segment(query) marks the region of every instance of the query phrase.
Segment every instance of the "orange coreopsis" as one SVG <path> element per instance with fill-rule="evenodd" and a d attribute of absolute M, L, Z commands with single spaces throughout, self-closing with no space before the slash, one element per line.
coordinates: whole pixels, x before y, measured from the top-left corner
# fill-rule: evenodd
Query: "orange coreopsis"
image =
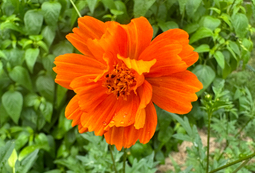
<path fill-rule="evenodd" d="M 57 74 L 55 82 L 68 89 L 74 90 L 76 94 L 71 100 L 66 108 L 65 117 L 72 120 L 72 126 L 78 125 L 79 132 L 93 131 L 97 135 L 104 135 L 107 143 L 115 145 L 118 150 L 132 146 L 138 140 L 142 143 L 146 143 L 153 137 L 157 124 L 157 117 L 155 108 L 153 103 L 166 110 L 173 113 L 184 114 L 189 112 L 192 107 L 191 102 L 197 100 L 196 92 L 202 89 L 202 85 L 194 74 L 186 69 L 198 60 L 198 55 L 190 45 L 188 39 L 189 35 L 184 31 L 180 29 L 171 29 L 159 35 L 152 41 L 153 30 L 150 24 L 146 18 L 142 17 L 134 19 L 127 25 L 122 25 L 116 22 L 110 21 L 104 23 L 92 17 L 86 16 L 78 19 L 78 28 L 74 28 L 72 33 L 68 34 L 67 38 L 83 55 L 72 53 L 58 56 L 55 60 L 56 67 L 53 69 Z"/>

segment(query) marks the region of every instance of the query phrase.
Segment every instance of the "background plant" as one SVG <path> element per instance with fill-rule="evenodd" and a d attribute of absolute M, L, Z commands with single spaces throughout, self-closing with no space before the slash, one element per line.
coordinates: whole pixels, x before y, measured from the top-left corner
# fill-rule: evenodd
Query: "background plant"
<path fill-rule="evenodd" d="M 169 29 L 180 27 L 190 33 L 190 42 L 200 56 L 198 62 L 190 68 L 198 77 L 205 87 L 197 93 L 200 98 L 197 102 L 193 103 L 193 110 L 183 118 L 157 108 L 158 124 L 156 132 L 152 140 L 146 145 L 137 143 L 127 151 L 127 161 L 126 172 L 155 172 L 157 163 L 163 164 L 171 151 L 178 151 L 178 146 L 183 140 L 193 142 L 193 147 L 188 150 L 188 157 L 186 167 L 186 173 L 193 170 L 203 172 L 206 168 L 206 151 L 197 132 L 197 127 L 202 128 L 208 125 L 208 115 L 211 115 L 211 134 L 217 137 L 219 143 L 224 142 L 229 146 L 222 150 L 217 150 L 209 156 L 210 163 L 208 167 L 212 170 L 243 157 L 254 151 L 254 93 L 255 75 L 254 64 L 247 64 L 250 58 L 253 45 L 251 36 L 254 32 L 255 6 L 255 1 L 231 0 L 76 0 L 74 3 L 81 15 L 91 15 L 103 21 L 115 20 L 121 23 L 127 23 L 134 17 L 145 16 L 153 26 L 154 36 Z M 0 172 L 45 172 L 50 173 L 67 172 L 110 172 L 114 170 L 108 146 L 101 137 L 96 137 L 89 133 L 83 134 L 78 133 L 76 127 L 71 128 L 71 122 L 64 117 L 64 110 L 73 93 L 54 83 L 55 74 L 52 70 L 54 58 L 59 55 L 72 52 L 77 52 L 65 38 L 66 34 L 71 32 L 72 28 L 77 25 L 78 15 L 69 0 L 2 0 L 0 4 L 0 115 Z M 113 150 L 117 172 L 123 168 L 122 160 L 125 153 Z M 239 171 L 246 172 L 254 171 L 255 167 L 248 163 Z M 232 172 L 237 169 L 240 163 L 227 168 L 225 172 Z M 181 172 L 181 167 L 175 164 L 176 172 Z M 212 105 L 216 109 L 208 110 Z M 248 143 L 245 138 L 251 139 Z"/>

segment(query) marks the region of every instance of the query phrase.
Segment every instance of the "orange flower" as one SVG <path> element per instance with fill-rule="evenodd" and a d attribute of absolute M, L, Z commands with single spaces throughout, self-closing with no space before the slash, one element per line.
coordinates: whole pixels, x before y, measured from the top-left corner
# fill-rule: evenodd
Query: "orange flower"
<path fill-rule="evenodd" d="M 72 33 L 68 34 L 67 39 L 84 55 L 72 53 L 58 56 L 55 60 L 56 67 L 53 69 L 57 74 L 55 82 L 68 89 L 74 90 L 76 94 L 71 100 L 66 108 L 65 116 L 72 120 L 72 126 L 78 125 L 79 132 L 94 131 L 95 135 L 104 135 L 107 143 L 115 145 L 118 150 L 131 147 L 138 140 L 142 143 L 147 143 L 153 137 L 157 124 L 157 117 L 155 108 L 153 103 L 166 110 L 173 113 L 184 114 L 189 112 L 192 107 L 191 102 L 197 100 L 196 92 L 202 89 L 202 85 L 194 74 L 186 69 L 197 61 L 198 55 L 189 44 L 188 35 L 185 31 L 178 29 L 169 30 L 159 35 L 152 41 L 153 30 L 150 24 L 146 18 L 142 17 L 134 19 L 127 25 L 122 25 L 116 22 L 110 21 L 104 23 L 92 17 L 86 16 L 78 19 L 78 28 L 74 28 Z"/>

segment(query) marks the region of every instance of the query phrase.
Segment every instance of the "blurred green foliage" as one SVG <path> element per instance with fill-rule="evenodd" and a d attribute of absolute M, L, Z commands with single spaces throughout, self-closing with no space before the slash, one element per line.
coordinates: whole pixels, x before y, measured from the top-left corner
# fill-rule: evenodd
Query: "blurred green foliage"
<path fill-rule="evenodd" d="M 218 142 L 226 141 L 231 145 L 223 151 L 218 150 L 211 154 L 213 161 L 210 165 L 211 170 L 224 165 L 229 160 L 235 160 L 241 155 L 247 155 L 254 146 L 254 124 L 255 107 L 254 97 L 255 71 L 253 66 L 247 64 L 251 56 L 251 51 L 254 46 L 250 36 L 254 33 L 255 15 L 255 1 L 231 0 L 75 0 L 75 4 L 82 15 L 91 15 L 103 21 L 112 20 L 125 24 L 135 17 L 144 16 L 148 19 L 153 27 L 155 36 L 169 29 L 182 28 L 190 34 L 190 43 L 199 54 L 199 61 L 189 69 L 198 76 L 204 87 L 197 95 L 203 99 L 193 103 L 193 110 L 184 119 L 169 113 L 157 107 L 158 123 L 156 132 L 150 143 L 143 145 L 138 142 L 127 151 L 128 161 L 125 172 L 155 172 L 157 163 L 163 163 L 171 151 L 178 151 L 178 146 L 183 140 L 193 142 L 194 146 L 188 150 L 187 169 L 183 172 L 203 172 L 205 165 L 205 149 L 197 132 L 197 128 L 206 126 L 208 108 L 213 107 L 212 128 L 214 136 L 218 137 Z M 73 93 L 54 83 L 55 74 L 52 70 L 54 58 L 59 55 L 78 51 L 64 38 L 77 24 L 78 15 L 68 0 L 1 0 L 0 5 L 0 123 L 0 172 L 35 173 L 44 172 L 48 173 L 75 172 L 113 172 L 112 162 L 107 145 L 102 137 L 97 137 L 90 133 L 79 134 L 76 128 L 71 128 L 71 122 L 65 118 L 64 113 L 65 108 Z M 122 170 L 123 151 L 119 152 L 115 149 L 114 154 L 117 164 L 117 170 Z M 245 136 L 252 138 L 252 142 L 239 141 L 244 138 L 236 135 L 233 139 L 233 134 L 237 134 L 242 125 L 246 125 L 243 131 Z M 249 172 L 255 170 L 251 164 L 243 168 L 242 172 Z M 180 166 L 175 164 L 176 172 L 181 172 Z M 228 172 L 232 172 L 236 167 L 228 167 Z M 224 157 L 219 155 L 224 152 Z"/>

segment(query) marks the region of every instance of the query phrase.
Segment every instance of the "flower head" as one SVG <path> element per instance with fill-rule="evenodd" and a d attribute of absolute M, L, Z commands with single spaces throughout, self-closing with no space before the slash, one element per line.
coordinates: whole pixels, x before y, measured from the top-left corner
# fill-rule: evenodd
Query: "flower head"
<path fill-rule="evenodd" d="M 192 107 L 191 102 L 197 100 L 196 92 L 202 89 L 202 85 L 194 74 L 186 69 L 197 61 L 198 55 L 189 44 L 188 35 L 185 31 L 178 29 L 169 30 L 159 35 L 152 41 L 153 30 L 150 24 L 146 18 L 142 17 L 134 19 L 127 25 L 122 25 L 116 22 L 110 21 L 104 23 L 92 17 L 86 16 L 78 19 L 78 28 L 74 28 L 72 33 L 68 34 L 67 39 L 83 54 L 76 54 L 72 53 L 58 56 L 55 60 L 56 67 L 53 69 L 57 74 L 55 81 L 63 87 L 73 90 L 76 94 L 71 100 L 66 108 L 65 116 L 72 121 L 73 126 L 78 125 L 79 132 L 94 131 L 96 135 L 104 135 L 107 143 L 115 145 L 118 150 L 132 146 L 138 140 L 142 143 L 146 143 L 153 137 L 157 124 L 157 117 L 155 108 L 153 103 L 166 110 L 173 113 L 184 114 L 189 112 Z"/>

